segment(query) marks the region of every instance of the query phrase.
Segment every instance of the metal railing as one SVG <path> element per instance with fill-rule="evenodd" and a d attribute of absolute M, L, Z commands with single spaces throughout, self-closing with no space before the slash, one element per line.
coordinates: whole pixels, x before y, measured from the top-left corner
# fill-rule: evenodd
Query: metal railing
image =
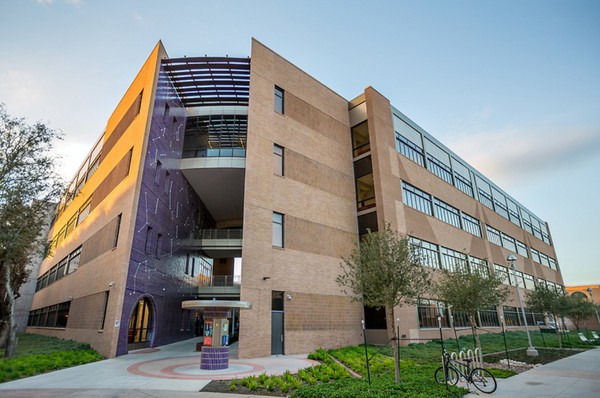
<path fill-rule="evenodd" d="M 237 286 L 241 285 L 241 275 L 213 275 L 210 286 L 215 287 L 226 287 Z"/>
<path fill-rule="evenodd" d="M 237 239 L 243 239 L 243 229 L 205 229 L 200 231 L 198 238 L 202 240 L 228 239 L 232 240 Z"/>

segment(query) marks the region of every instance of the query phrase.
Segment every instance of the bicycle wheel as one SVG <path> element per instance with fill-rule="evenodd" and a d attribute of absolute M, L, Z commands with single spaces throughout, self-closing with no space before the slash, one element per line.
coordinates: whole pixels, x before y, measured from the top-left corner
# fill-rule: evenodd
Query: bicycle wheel
<path fill-rule="evenodd" d="M 488 394 L 492 393 L 496 390 L 497 386 L 496 380 L 492 374 L 488 370 L 481 368 L 474 368 L 471 373 L 471 381 L 476 388 L 482 392 Z"/>
<path fill-rule="evenodd" d="M 448 366 L 446 375 L 444 375 L 444 367 L 440 366 L 435 372 L 435 378 L 436 382 L 441 383 L 447 382 L 450 385 L 456 385 L 459 379 L 459 376 L 456 370 Z"/>

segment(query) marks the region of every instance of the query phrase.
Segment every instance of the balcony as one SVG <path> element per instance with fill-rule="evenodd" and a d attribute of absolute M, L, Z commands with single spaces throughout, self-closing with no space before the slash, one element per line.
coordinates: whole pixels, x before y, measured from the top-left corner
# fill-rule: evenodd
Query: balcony
<path fill-rule="evenodd" d="M 240 295 L 240 291 L 241 277 L 238 275 L 213 275 L 213 276 L 209 284 L 198 287 L 198 298 L 222 298 L 239 299 Z"/>
<path fill-rule="evenodd" d="M 201 231 L 197 236 L 193 236 L 186 240 L 180 242 L 180 247 L 191 249 L 200 249 L 207 256 L 211 258 L 241 257 L 243 233 L 243 229 L 206 229 Z"/>

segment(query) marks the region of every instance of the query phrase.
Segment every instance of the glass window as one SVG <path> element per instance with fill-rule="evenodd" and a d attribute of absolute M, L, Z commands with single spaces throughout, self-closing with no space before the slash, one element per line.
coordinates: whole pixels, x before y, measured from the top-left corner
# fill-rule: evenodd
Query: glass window
<path fill-rule="evenodd" d="M 488 264 L 486 260 L 471 256 L 469 256 L 469 262 L 470 272 L 472 273 L 476 273 L 483 276 L 487 276 L 489 275 L 489 271 Z"/>
<path fill-rule="evenodd" d="M 441 260 L 441 264 L 442 268 L 447 270 L 451 272 L 455 272 L 458 268 L 466 269 L 467 263 L 467 256 L 463 253 L 444 247 L 440 247 Z"/>
<path fill-rule="evenodd" d="M 419 323 L 419 327 L 424 328 L 438 328 L 438 322 L 437 317 L 441 315 L 442 327 L 449 327 L 449 315 L 447 306 L 444 302 L 430 299 L 418 299 L 417 304 Z"/>
<path fill-rule="evenodd" d="M 275 247 L 284 248 L 284 215 L 280 213 L 273 212 L 272 222 L 273 226 L 272 245 Z"/>
<path fill-rule="evenodd" d="M 500 233 L 498 230 L 488 225 L 486 225 L 486 229 L 488 240 L 489 241 L 499 246 L 502 246 L 502 241 Z"/>
<path fill-rule="evenodd" d="M 409 240 L 416 254 L 419 258 L 422 264 L 422 265 L 433 268 L 440 268 L 439 250 L 437 245 L 418 239 L 419 238 L 410 237 Z"/>
<path fill-rule="evenodd" d="M 549 258 L 548 256 L 543 253 L 540 253 L 541 264 L 545 266 L 550 267 Z"/>
<path fill-rule="evenodd" d="M 503 306 L 503 310 L 504 318 L 506 326 L 520 326 L 521 322 L 519 314 L 516 307 Z"/>
<path fill-rule="evenodd" d="M 67 264 L 68 260 L 69 259 L 65 258 L 58 263 L 57 271 L 56 280 L 58 280 L 64 277 Z"/>
<path fill-rule="evenodd" d="M 373 174 L 371 173 L 360 177 L 356 179 L 357 203 L 357 207 L 359 211 L 376 206 Z"/>
<path fill-rule="evenodd" d="M 502 246 L 507 249 L 514 253 L 515 252 L 517 251 L 516 243 L 515 239 L 503 233 L 501 234 L 502 240 Z"/>
<path fill-rule="evenodd" d="M 495 306 L 491 306 L 485 308 L 478 311 L 478 320 L 479 326 L 484 327 L 492 327 L 500 325 L 497 310 Z"/>
<path fill-rule="evenodd" d="M 531 217 L 528 212 L 521 208 L 521 217 L 523 224 L 523 228 L 528 232 L 533 235 L 533 227 L 531 221 Z"/>
<path fill-rule="evenodd" d="M 368 125 L 367 120 L 355 126 L 351 130 L 352 134 L 353 148 L 353 156 L 355 157 L 368 152 L 370 149 L 370 145 Z"/>
<path fill-rule="evenodd" d="M 282 176 L 284 175 L 284 148 L 276 144 L 274 144 L 274 174 Z"/>
<path fill-rule="evenodd" d="M 478 237 L 482 237 L 482 232 L 481 225 L 479 220 L 465 213 L 461 212 L 462 224 L 462 229 Z"/>
<path fill-rule="evenodd" d="M 525 288 L 524 275 L 523 273 L 519 271 L 515 271 L 516 277 L 516 281 L 520 288 Z M 514 275 L 513 276 L 514 278 Z"/>
<path fill-rule="evenodd" d="M 89 214 L 91 207 L 91 198 L 85 203 L 84 204 L 79 211 L 79 213 L 77 221 L 77 225 L 81 224 Z"/>
<path fill-rule="evenodd" d="M 424 141 L 427 155 L 427 169 L 437 176 L 450 184 L 453 184 L 452 172 L 449 155 L 441 148 L 426 137 Z"/>
<path fill-rule="evenodd" d="M 535 261 L 539 263 L 541 263 L 540 252 L 532 248 L 530 248 L 531 256 L 532 260 Z"/>
<path fill-rule="evenodd" d="M 523 242 L 516 240 L 517 253 L 527 258 L 529 257 L 527 247 Z"/>
<path fill-rule="evenodd" d="M 397 151 L 413 161 L 423 167 L 424 163 L 423 150 L 418 146 L 407 138 L 397 133 L 396 134 L 396 147 Z"/>
<path fill-rule="evenodd" d="M 402 119 L 402 118 L 395 114 L 393 114 L 393 126 L 395 133 L 405 138 L 406 139 L 418 148 L 419 152 L 423 153 L 423 149 L 422 134 L 415 129 Z"/>
<path fill-rule="evenodd" d="M 509 285 L 510 285 L 511 276 L 508 268 L 501 265 L 495 264 L 494 265 L 494 269 L 495 273 L 501 277 L 504 284 Z"/>
<path fill-rule="evenodd" d="M 535 290 L 535 285 L 534 278 L 533 276 L 528 274 L 524 274 L 524 285 L 525 289 L 534 290 Z"/>
<path fill-rule="evenodd" d="M 476 176 L 476 180 L 478 191 L 479 201 L 490 209 L 494 210 L 494 207 L 491 192 L 491 188 L 488 183 L 478 176 Z"/>
<path fill-rule="evenodd" d="M 56 319 L 56 327 L 62 328 L 66 328 L 69 314 L 70 306 L 70 302 L 66 302 L 59 304 L 58 307 Z"/>
<path fill-rule="evenodd" d="M 548 258 L 549 260 L 550 268 L 554 270 L 557 270 L 557 264 L 556 260 L 550 257 Z"/>
<path fill-rule="evenodd" d="M 518 210 L 518 207 L 514 202 L 507 198 L 508 212 L 510 221 L 512 222 L 520 227 L 521 225 L 521 221 Z"/>
<path fill-rule="evenodd" d="M 494 206 L 495 211 L 502 216 L 508 219 L 509 217 L 508 210 L 506 202 L 506 199 L 504 195 L 494 188 L 492 187 Z"/>
<path fill-rule="evenodd" d="M 435 210 L 435 214 L 438 219 L 454 226 L 461 229 L 460 218 L 460 214 L 459 210 L 448 204 L 434 197 Z"/>
<path fill-rule="evenodd" d="M 433 215 L 432 204 L 432 199 L 430 195 L 407 183 L 403 181 L 402 184 L 403 200 L 406 205 L 429 215 Z"/>
<path fill-rule="evenodd" d="M 71 273 L 78 269 L 79 263 L 80 262 L 81 246 L 74 251 L 69 255 L 68 269 L 67 273 Z"/>
<path fill-rule="evenodd" d="M 274 90 L 274 110 L 279 113 L 283 114 L 284 112 L 284 90 L 281 88 L 275 85 Z"/>
<path fill-rule="evenodd" d="M 69 235 L 75 228 L 77 219 L 77 215 L 75 215 L 67 222 L 66 229 L 66 235 Z"/>
<path fill-rule="evenodd" d="M 454 185 L 460 190 L 464 193 L 472 197 L 473 197 L 473 186 L 471 180 L 470 173 L 469 169 L 456 159 L 452 157 L 451 159 L 452 167 L 454 174 Z"/>

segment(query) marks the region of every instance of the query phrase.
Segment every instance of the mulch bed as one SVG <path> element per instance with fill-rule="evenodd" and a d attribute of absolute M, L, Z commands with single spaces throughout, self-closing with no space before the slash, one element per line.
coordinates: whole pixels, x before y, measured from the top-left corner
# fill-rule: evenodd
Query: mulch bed
<path fill-rule="evenodd" d="M 289 394 L 284 394 L 279 391 L 268 391 L 264 389 L 260 388 L 256 390 L 250 390 L 249 388 L 241 386 L 238 383 L 236 390 L 231 390 L 229 387 L 229 380 L 213 380 L 208 384 L 200 391 L 205 392 L 213 392 L 220 393 L 237 394 L 254 395 L 258 395 L 280 397 L 287 397 Z"/>

